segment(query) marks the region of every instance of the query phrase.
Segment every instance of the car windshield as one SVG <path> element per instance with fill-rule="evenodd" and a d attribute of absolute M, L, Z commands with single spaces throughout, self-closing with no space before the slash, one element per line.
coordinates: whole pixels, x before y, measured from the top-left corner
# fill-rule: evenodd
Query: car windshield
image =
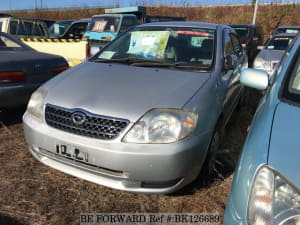
<path fill-rule="evenodd" d="M 249 34 L 249 28 L 245 27 L 234 27 L 235 30 L 241 38 L 247 38 Z"/>
<path fill-rule="evenodd" d="M 66 31 L 73 21 L 71 20 L 69 21 L 59 21 L 51 25 L 51 27 L 49 29 L 49 35 L 52 36 L 58 36 L 62 35 Z"/>
<path fill-rule="evenodd" d="M 285 50 L 287 49 L 289 45 L 292 41 L 294 37 L 274 37 L 267 43 L 266 48 L 266 49 L 275 50 Z"/>
<path fill-rule="evenodd" d="M 11 39 L 8 38 L 4 36 L 0 36 L 0 51 L 3 50 L 22 50 L 24 49 L 23 46 L 22 46 L 16 42 Z"/>
<path fill-rule="evenodd" d="M 117 30 L 119 26 L 120 21 L 120 17 L 118 16 L 104 16 L 100 17 L 96 17 L 92 19 L 88 27 L 87 31 L 97 32 L 101 33 L 102 32 L 109 32 L 113 33 L 118 31 Z"/>
<path fill-rule="evenodd" d="M 92 60 L 97 61 L 127 63 L 136 66 L 151 66 L 172 67 L 176 69 L 194 69 L 198 70 L 211 68 L 214 60 L 214 50 L 215 30 L 203 28 L 177 27 L 165 27 L 148 26 L 144 27 L 137 27 L 127 32 L 97 54 Z"/>
<path fill-rule="evenodd" d="M 279 28 L 277 29 L 275 34 L 282 33 L 298 33 L 300 30 L 300 28 Z"/>

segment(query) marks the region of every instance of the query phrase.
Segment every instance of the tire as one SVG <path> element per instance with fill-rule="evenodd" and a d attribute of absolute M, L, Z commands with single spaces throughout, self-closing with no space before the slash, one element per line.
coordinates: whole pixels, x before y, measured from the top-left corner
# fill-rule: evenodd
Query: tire
<path fill-rule="evenodd" d="M 221 134 L 220 129 L 216 129 L 213 134 L 207 153 L 201 173 L 202 173 L 205 180 L 209 180 L 212 178 L 217 176 L 218 174 L 217 167 L 216 169 L 217 163 L 217 159 L 216 161 L 217 156 L 220 146 L 221 138 Z"/>

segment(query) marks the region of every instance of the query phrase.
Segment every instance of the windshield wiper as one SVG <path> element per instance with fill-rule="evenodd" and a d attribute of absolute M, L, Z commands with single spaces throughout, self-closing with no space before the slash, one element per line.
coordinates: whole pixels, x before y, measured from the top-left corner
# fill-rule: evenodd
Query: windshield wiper
<path fill-rule="evenodd" d="M 109 63 L 114 62 L 130 64 L 139 62 L 143 62 L 148 61 L 147 59 L 135 57 L 127 57 L 125 58 L 120 58 L 108 59 L 100 58 L 92 60 L 94 62 L 107 62 Z"/>
<path fill-rule="evenodd" d="M 130 64 L 133 66 L 147 66 L 152 67 L 150 66 L 165 67 L 181 69 L 187 69 L 198 70 L 200 69 L 207 70 L 211 67 L 208 66 L 198 65 L 192 63 L 184 62 L 169 63 L 165 62 L 155 61 L 151 60 L 153 61 L 143 61 Z"/>
<path fill-rule="evenodd" d="M 128 57 L 126 58 L 105 59 L 101 58 L 95 59 L 92 61 L 97 62 L 105 62 L 110 63 L 114 62 L 121 63 L 125 63 L 132 66 L 154 67 L 166 67 L 180 69 L 202 70 L 207 70 L 211 68 L 209 66 L 199 65 L 193 63 L 185 62 L 180 62 L 170 63 L 156 60 L 152 59 L 148 59 L 135 57 Z"/>

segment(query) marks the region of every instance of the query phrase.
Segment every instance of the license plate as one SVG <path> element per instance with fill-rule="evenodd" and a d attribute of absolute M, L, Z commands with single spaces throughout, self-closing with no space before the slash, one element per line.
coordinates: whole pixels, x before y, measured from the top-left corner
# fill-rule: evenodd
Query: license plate
<path fill-rule="evenodd" d="M 77 148 L 71 146 L 59 144 L 57 145 L 56 146 L 56 153 L 65 157 L 74 159 L 80 161 L 88 162 L 88 154 L 85 152 Z"/>

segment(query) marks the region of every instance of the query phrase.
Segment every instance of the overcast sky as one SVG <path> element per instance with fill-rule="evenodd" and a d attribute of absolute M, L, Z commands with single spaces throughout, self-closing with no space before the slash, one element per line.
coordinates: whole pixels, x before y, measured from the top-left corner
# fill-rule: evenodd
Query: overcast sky
<path fill-rule="evenodd" d="M 118 6 L 125 7 L 123 6 L 146 5 L 184 5 L 188 6 L 201 5 L 212 5 L 216 4 L 220 5 L 225 4 L 238 4 L 251 3 L 251 0 L 166 0 L 162 1 L 156 0 L 0 0 L 0 11 L 5 10 L 33 9 L 36 8 L 56 8 L 79 7 L 92 7 L 96 6 L 101 7 L 113 7 Z M 300 5 L 300 0 L 260 0 L 261 3 L 272 2 L 294 2 Z"/>

